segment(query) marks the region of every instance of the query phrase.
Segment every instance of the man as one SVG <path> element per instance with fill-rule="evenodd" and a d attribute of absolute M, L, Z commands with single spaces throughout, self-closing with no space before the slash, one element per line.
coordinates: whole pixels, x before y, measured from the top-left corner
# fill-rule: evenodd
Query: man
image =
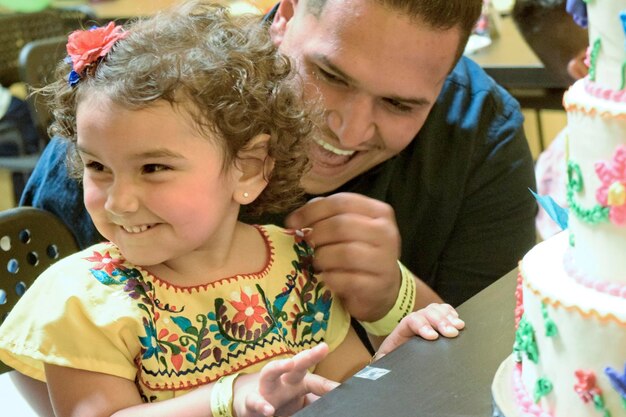
<path fill-rule="evenodd" d="M 270 29 L 274 42 L 297 63 L 308 96 L 314 99 L 322 97 L 328 130 L 323 137 L 318 138 L 310 153 L 313 167 L 302 182 L 312 200 L 290 215 L 246 221 L 284 223 L 291 227 L 312 227 L 310 238 L 316 249 L 316 268 L 321 271 L 328 286 L 340 296 L 354 318 L 368 323 L 386 319 L 400 295 L 401 273 L 398 258 L 416 275 L 415 309 L 442 299 L 456 306 L 510 270 L 534 242 L 534 218 L 537 208 L 527 188 L 534 188 L 533 163 L 522 128 L 523 121 L 517 103 L 466 57 L 457 62 L 481 9 L 482 0 L 284 0 L 272 12 Z M 68 180 L 63 163 L 64 146 L 53 139 L 32 177 L 20 204 L 37 206 L 54 212 L 70 226 L 82 248 L 100 239 L 82 207 L 80 187 Z"/>

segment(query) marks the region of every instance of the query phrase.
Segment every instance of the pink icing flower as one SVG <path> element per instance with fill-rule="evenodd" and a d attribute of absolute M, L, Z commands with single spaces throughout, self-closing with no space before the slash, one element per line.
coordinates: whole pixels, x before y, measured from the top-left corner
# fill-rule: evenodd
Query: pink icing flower
<path fill-rule="evenodd" d="M 66 48 L 73 65 L 73 69 L 77 74 L 81 75 L 86 67 L 92 64 L 102 57 L 106 55 L 117 41 L 124 38 L 128 33 L 120 26 L 116 26 L 114 22 L 109 22 L 106 27 L 96 27 L 89 30 L 79 30 L 75 31 L 70 34 Z"/>
<path fill-rule="evenodd" d="M 595 171 L 602 183 L 596 192 L 596 198 L 601 205 L 609 208 L 609 217 L 612 223 L 618 225 L 626 225 L 626 146 L 620 145 L 615 151 L 612 161 L 604 161 L 595 163 Z"/>

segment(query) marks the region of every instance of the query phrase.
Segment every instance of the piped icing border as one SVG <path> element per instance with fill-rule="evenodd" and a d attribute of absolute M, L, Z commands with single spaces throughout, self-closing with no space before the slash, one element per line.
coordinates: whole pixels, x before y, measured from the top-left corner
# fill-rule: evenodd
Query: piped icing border
<path fill-rule="evenodd" d="M 626 90 L 624 90 L 624 101 L 615 101 L 609 100 L 597 95 L 597 93 L 591 93 L 587 91 L 587 84 L 592 82 L 587 78 L 575 82 L 565 93 L 563 97 L 563 107 L 568 112 L 573 112 L 577 111 L 590 116 L 598 116 L 606 118 L 626 119 Z"/>
<path fill-rule="evenodd" d="M 562 308 L 567 311 L 576 312 L 585 318 L 591 318 L 593 317 L 602 322 L 613 322 L 622 327 L 626 327 L 626 321 L 624 321 L 612 313 L 607 314 L 603 314 L 594 309 L 590 309 L 588 312 L 575 305 L 567 305 L 560 301 L 551 298 L 543 294 L 536 288 L 531 285 L 526 277 L 524 277 L 524 284 L 533 294 L 539 298 L 541 302 L 551 305 L 554 309 Z"/>
<path fill-rule="evenodd" d="M 626 285 L 622 284 L 596 280 L 590 275 L 585 273 L 577 268 L 571 248 L 568 248 L 563 258 L 563 264 L 565 272 L 577 283 L 586 287 L 592 289 L 601 293 L 626 299 Z"/>
<path fill-rule="evenodd" d="M 588 78 L 584 78 L 584 83 L 585 91 L 590 95 L 597 98 L 604 100 L 621 103 L 626 103 L 626 90 L 615 90 L 602 86 Z"/>
<path fill-rule="evenodd" d="M 512 384 L 514 393 L 515 401 L 520 410 L 524 416 L 535 417 L 554 417 L 550 413 L 545 411 L 537 404 L 533 400 L 529 394 L 522 380 L 522 363 L 515 363 L 513 369 L 511 377 L 512 377 Z"/>

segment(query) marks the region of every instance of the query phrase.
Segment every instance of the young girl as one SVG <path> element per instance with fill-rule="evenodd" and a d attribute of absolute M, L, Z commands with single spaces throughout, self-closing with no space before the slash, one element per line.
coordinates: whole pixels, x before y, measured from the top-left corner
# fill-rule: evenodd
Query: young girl
<path fill-rule="evenodd" d="M 292 414 L 318 395 L 323 394 L 371 360 L 351 328 L 349 316 L 313 270 L 305 232 L 284 230 L 273 226 L 250 226 L 237 221 L 241 206 L 252 211 L 284 209 L 300 197 L 299 179 L 307 166 L 306 145 L 315 127 L 303 108 L 289 61 L 275 52 L 265 28 L 254 18 L 236 18 L 219 8 L 192 2 L 124 29 L 112 24 L 71 34 L 62 78 L 45 90 L 54 95 L 54 133 L 69 139 L 84 189 L 85 205 L 100 233 L 108 240 L 56 263 L 35 282 L 0 329 L 0 359 L 27 376 L 47 383 L 56 416 L 260 416 Z M 451 306 L 434 305 L 411 316 L 426 338 L 435 338 L 434 324 L 443 335 L 454 336 L 462 325 Z M 390 343 L 405 337 L 411 325 L 404 321 Z"/>

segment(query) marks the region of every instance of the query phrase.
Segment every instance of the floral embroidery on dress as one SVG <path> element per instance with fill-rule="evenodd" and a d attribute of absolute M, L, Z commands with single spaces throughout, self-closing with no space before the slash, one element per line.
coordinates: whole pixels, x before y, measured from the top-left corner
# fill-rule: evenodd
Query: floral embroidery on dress
<path fill-rule="evenodd" d="M 140 370 L 139 380 L 152 389 L 186 389 L 216 379 L 225 374 L 281 354 L 294 354 L 324 340 L 333 299 L 330 292 L 315 276 L 312 264 L 313 250 L 302 236 L 290 231 L 283 231 L 293 236 L 293 254 L 290 258 L 291 270 L 283 268 L 282 277 L 270 270 L 270 276 L 248 278 L 210 284 L 205 288 L 206 293 L 197 295 L 209 299 L 205 311 L 189 310 L 187 305 L 170 305 L 165 298 L 167 289 L 153 283 L 152 277 L 127 263 L 112 244 L 84 259 L 92 263 L 90 273 L 101 283 L 108 286 L 122 286 L 124 292 L 136 302 L 136 306 L 141 312 L 141 322 L 144 334 L 139 335 L 140 354 L 136 360 Z M 282 280 L 272 293 L 267 293 L 269 280 Z M 193 291 L 192 298 L 203 291 Z"/>

